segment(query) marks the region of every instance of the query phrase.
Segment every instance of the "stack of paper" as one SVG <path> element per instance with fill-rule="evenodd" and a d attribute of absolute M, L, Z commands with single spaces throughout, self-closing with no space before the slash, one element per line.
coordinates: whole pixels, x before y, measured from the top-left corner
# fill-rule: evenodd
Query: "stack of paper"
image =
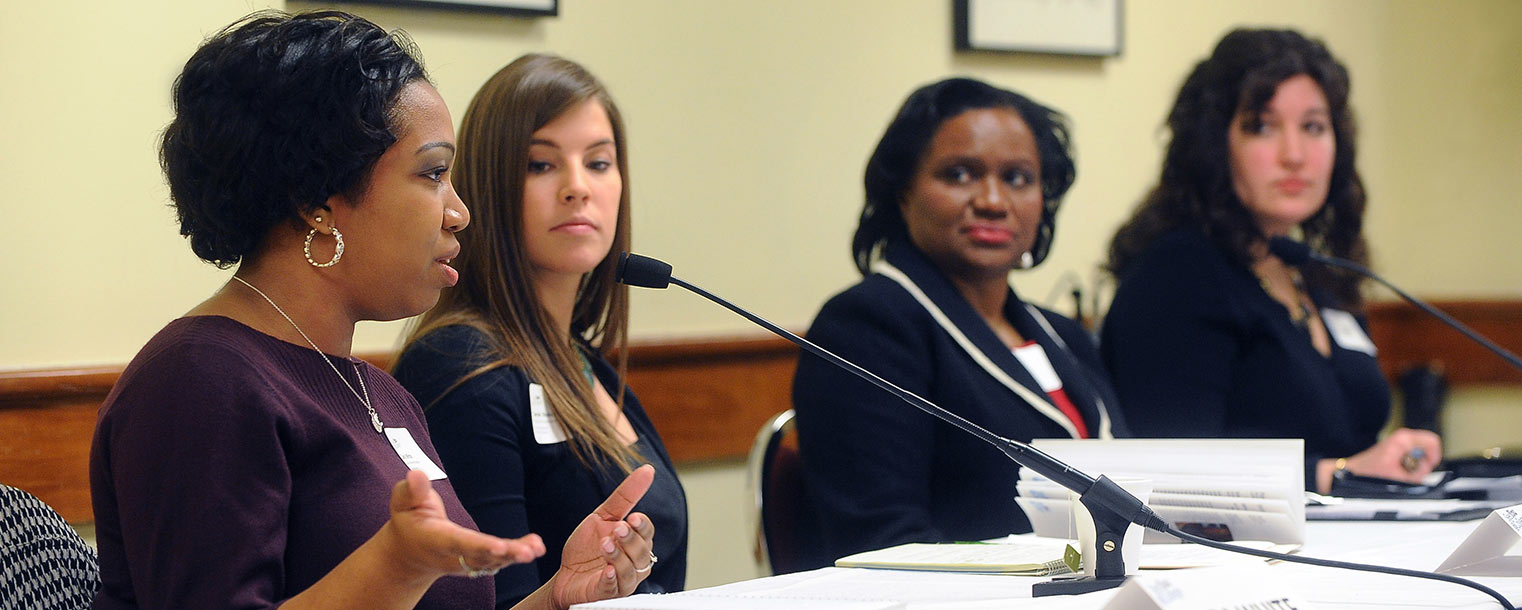
<path fill-rule="evenodd" d="M 1303 544 L 1305 536 L 1303 441 L 1296 439 L 1134 439 L 1096 440 L 1040 439 L 1032 445 L 1092 476 L 1105 475 L 1112 479 L 1138 477 L 1152 480 L 1152 491 L 1147 503 L 1158 515 L 1182 531 L 1219 540 L 1261 540 L 1284 544 Z M 1072 538 L 1075 534 L 1069 491 L 1030 470 L 1022 468 L 1016 500 L 1029 517 L 1038 536 Z M 1173 537 L 1148 530 L 1145 542 L 1173 542 Z"/>

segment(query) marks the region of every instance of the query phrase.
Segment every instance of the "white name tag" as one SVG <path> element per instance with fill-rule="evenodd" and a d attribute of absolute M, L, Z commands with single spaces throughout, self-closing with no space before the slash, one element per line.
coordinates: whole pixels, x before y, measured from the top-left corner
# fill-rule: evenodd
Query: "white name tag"
<path fill-rule="evenodd" d="M 542 386 L 536 383 L 530 383 L 528 387 L 528 397 L 531 415 L 531 421 L 535 439 L 539 444 L 544 445 L 559 443 L 567 440 L 566 435 L 546 403 Z"/>
<path fill-rule="evenodd" d="M 1347 312 L 1334 309 L 1322 309 L 1321 314 L 1330 336 L 1337 344 L 1346 349 L 1362 352 L 1370 356 L 1377 356 L 1377 350 L 1375 346 L 1359 324 L 1354 316 Z"/>
<path fill-rule="evenodd" d="M 1512 555 L 1507 553 L 1522 543 L 1522 504 L 1494 510 L 1438 568 L 1435 572 L 1471 576 L 1516 576 L 1522 573 L 1522 555 Z"/>
<path fill-rule="evenodd" d="M 1062 389 L 1062 383 L 1049 360 L 1043 348 L 1038 344 L 1034 344 L 1013 348 L 1012 351 L 1022 365 L 1033 377 L 1043 391 L 1049 393 Z"/>
<path fill-rule="evenodd" d="M 384 429 L 385 434 L 399 457 L 411 469 L 423 471 L 430 480 L 439 480 L 447 478 L 446 473 L 426 455 L 406 428 L 388 428 Z"/>
<path fill-rule="evenodd" d="M 1148 572 L 1131 577 L 1105 606 L 1104 610 L 1227 610 L 1246 609 L 1305 610 L 1312 607 L 1285 589 L 1274 574 L 1264 564 L 1248 564 L 1241 566 Z"/>

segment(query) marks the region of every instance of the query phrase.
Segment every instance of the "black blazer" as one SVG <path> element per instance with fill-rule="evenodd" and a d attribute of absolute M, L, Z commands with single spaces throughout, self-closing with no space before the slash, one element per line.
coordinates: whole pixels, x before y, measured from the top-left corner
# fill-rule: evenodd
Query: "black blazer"
<path fill-rule="evenodd" d="M 909 542 L 980 540 L 1030 530 L 1030 523 L 1014 501 L 1018 467 L 999 451 L 819 358 L 803 356 L 794 379 L 793 395 L 805 478 L 823 530 L 818 561 L 824 564 L 847 554 Z M 934 264 L 914 247 L 892 247 L 864 281 L 828 300 L 807 335 L 827 349 L 999 435 L 1022 440 L 1074 437 L 1070 423 L 1047 399 L 1037 382 Z M 1004 314 L 1022 335 L 1041 344 L 1093 437 L 1106 438 L 1122 433 L 1113 396 L 1091 336 L 1070 319 L 1024 304 L 1011 290 Z"/>
<path fill-rule="evenodd" d="M 1390 392 L 1373 353 L 1349 348 L 1333 335 L 1331 357 L 1323 357 L 1312 345 L 1307 334 L 1293 325 L 1285 308 L 1268 296 L 1251 270 L 1231 259 L 1197 230 L 1181 228 L 1158 237 L 1123 273 L 1102 329 L 1102 351 L 1124 405 L 1126 419 L 1135 435 L 1156 437 L 1255 438 L 1304 438 L 1307 489 L 1315 489 L 1315 466 L 1318 459 L 1349 456 L 1373 445 L 1390 414 Z M 1324 318 L 1338 305 L 1315 286 L 1307 287 Z M 1364 320 L 1356 320 L 1366 334 Z"/>

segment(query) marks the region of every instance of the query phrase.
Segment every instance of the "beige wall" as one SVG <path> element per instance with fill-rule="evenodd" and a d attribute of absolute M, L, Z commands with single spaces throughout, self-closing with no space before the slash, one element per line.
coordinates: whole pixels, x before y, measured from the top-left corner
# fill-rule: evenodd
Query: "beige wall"
<path fill-rule="evenodd" d="M 679 274 L 787 326 L 804 328 L 821 301 L 853 280 L 847 244 L 861 200 L 860 175 L 867 153 L 894 109 L 912 87 L 951 74 L 969 74 L 1020 90 L 1068 112 L 1075 125 L 1079 180 L 1069 196 L 1052 257 L 1043 268 L 1017 276 L 1017 286 L 1031 300 L 1043 301 L 1066 273 L 1089 285 L 1109 234 L 1156 175 L 1162 115 L 1184 72 L 1234 25 L 1287 25 L 1324 38 L 1352 71 L 1362 134 L 1362 170 L 1372 196 L 1369 229 L 1378 267 L 1416 294 L 1431 297 L 1522 297 L 1517 231 L 1522 215 L 1511 180 L 1522 173 L 1522 69 L 1522 3 L 1509 0 L 1292 0 L 1136 0 L 1126 3 L 1124 55 L 1105 59 L 953 53 L 949 2 L 942 0 L 563 0 L 560 17 L 533 19 L 350 5 L 384 25 L 407 29 L 418 41 L 441 91 L 457 118 L 477 86 L 500 66 L 526 51 L 553 51 L 583 62 L 610 85 L 630 125 L 637 250 L 672 261 Z M 167 87 L 200 38 L 252 9 L 285 3 L 224 0 L 142 0 L 131 2 L 13 2 L 0 24 L 0 121 L 7 141 L 0 151 L 0 370 L 126 361 L 157 328 L 216 289 L 228 275 L 195 260 L 177 233 L 154 157 L 155 137 L 169 118 Z M 691 467 L 684 473 L 694 500 L 694 585 L 745 577 L 745 538 L 733 518 L 740 481 L 736 464 Z M 748 324 L 685 293 L 641 291 L 634 300 L 636 337 L 750 333 Z M 372 352 L 394 346 L 398 324 L 364 326 L 355 349 Z M 1480 417 L 1504 421 L 1508 398 L 1484 394 Z M 1491 425 L 1479 425 L 1463 445 L 1502 442 Z"/>

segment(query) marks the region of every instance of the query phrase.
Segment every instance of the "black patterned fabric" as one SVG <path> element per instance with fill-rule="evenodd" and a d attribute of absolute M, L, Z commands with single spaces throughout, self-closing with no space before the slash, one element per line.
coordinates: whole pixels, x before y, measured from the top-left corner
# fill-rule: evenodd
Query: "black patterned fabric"
<path fill-rule="evenodd" d="M 0 610 L 56 610 L 89 608 L 99 583 L 99 572 L 96 552 L 49 506 L 27 492 L 0 484 Z"/>

